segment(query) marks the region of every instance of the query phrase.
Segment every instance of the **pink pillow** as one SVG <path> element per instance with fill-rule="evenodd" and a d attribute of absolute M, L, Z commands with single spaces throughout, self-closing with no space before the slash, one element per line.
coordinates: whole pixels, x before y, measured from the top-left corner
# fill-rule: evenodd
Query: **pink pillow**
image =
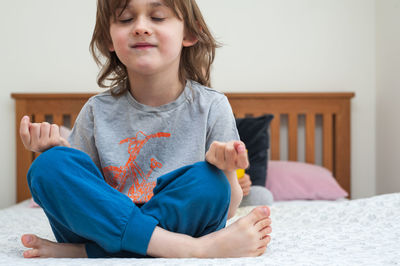
<path fill-rule="evenodd" d="M 334 200 L 348 196 L 348 194 L 337 182 L 330 171 L 323 167 L 306 163 L 287 161 L 269 161 L 268 166 L 268 174 L 266 186 L 272 193 L 275 201 L 284 200 Z"/>

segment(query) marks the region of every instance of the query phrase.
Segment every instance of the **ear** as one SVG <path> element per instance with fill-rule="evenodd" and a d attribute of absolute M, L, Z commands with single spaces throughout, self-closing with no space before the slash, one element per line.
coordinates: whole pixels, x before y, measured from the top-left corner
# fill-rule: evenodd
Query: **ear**
<path fill-rule="evenodd" d="M 115 51 L 114 47 L 112 43 L 111 42 L 108 46 L 109 52 L 115 52 Z"/>
<path fill-rule="evenodd" d="M 185 34 L 184 39 L 183 37 L 183 41 L 182 43 L 183 47 L 189 47 L 195 45 L 198 41 L 197 37 L 193 36 L 195 35 L 189 34 Z"/>

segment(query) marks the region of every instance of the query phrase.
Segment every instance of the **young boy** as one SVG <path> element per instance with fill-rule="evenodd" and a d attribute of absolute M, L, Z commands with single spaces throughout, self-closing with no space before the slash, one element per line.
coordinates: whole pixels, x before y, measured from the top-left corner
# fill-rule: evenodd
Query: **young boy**
<path fill-rule="evenodd" d="M 216 45 L 194 0 L 133 0 L 129 1 L 99 0 L 96 25 L 91 46 L 97 61 L 101 62 L 101 57 L 95 55 L 98 50 L 105 61 L 98 82 L 101 87 L 110 79 L 111 89 L 90 99 L 80 113 L 68 142 L 60 137 L 58 126 L 45 123 L 30 123 L 26 116 L 21 121 L 21 137 L 24 144 L 30 150 L 44 152 L 34 162 L 28 174 L 28 182 L 34 199 L 45 211 L 59 244 L 31 235 L 24 235 L 21 240 L 26 247 L 33 248 L 24 253 L 25 257 L 234 257 L 262 255 L 269 241 L 270 226 L 269 210 L 266 206 L 255 209 L 247 216 L 224 229 L 226 219 L 233 216 L 242 198 L 242 192 L 235 174 L 236 168 L 247 168 L 248 162 L 244 144 L 239 141 L 232 112 L 225 96 L 207 87 Z"/>

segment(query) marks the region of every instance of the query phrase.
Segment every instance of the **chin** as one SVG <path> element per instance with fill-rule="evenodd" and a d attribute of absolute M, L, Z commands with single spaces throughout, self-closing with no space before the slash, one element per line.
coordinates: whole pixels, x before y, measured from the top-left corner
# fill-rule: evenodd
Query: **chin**
<path fill-rule="evenodd" d="M 140 65 L 135 65 L 135 66 L 130 68 L 133 73 L 136 73 L 144 75 L 149 75 L 154 73 L 157 72 L 157 68 L 152 65 L 144 64 Z"/>
<path fill-rule="evenodd" d="M 137 69 L 136 73 L 143 75 L 152 75 L 157 73 L 156 69 L 148 68 L 145 67 Z"/>

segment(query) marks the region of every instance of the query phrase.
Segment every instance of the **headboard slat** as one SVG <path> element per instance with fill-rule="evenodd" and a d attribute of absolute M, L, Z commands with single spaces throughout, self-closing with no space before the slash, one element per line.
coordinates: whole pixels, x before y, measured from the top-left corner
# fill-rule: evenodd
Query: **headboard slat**
<path fill-rule="evenodd" d="M 77 118 L 78 114 L 72 113 L 71 115 L 70 113 L 71 121 L 71 125 L 74 125 Z"/>
<path fill-rule="evenodd" d="M 53 115 L 53 124 L 55 124 L 60 125 L 58 126 L 64 125 L 63 116 L 62 114 L 58 113 L 57 113 Z"/>
<path fill-rule="evenodd" d="M 33 115 L 34 117 L 34 122 L 36 123 L 40 123 L 45 121 L 45 114 L 43 113 L 37 113 Z"/>
<path fill-rule="evenodd" d="M 298 151 L 298 114 L 296 113 L 290 113 L 288 117 L 288 131 L 289 137 L 288 135 L 289 141 L 289 150 L 288 152 L 290 161 L 297 161 Z"/>
<path fill-rule="evenodd" d="M 323 116 L 323 166 L 329 170 L 333 172 L 333 119 L 333 114 L 329 113 L 324 113 Z"/>
<path fill-rule="evenodd" d="M 273 113 L 274 117 L 270 125 L 270 155 L 272 160 L 280 160 L 280 114 L 278 113 Z"/>
<path fill-rule="evenodd" d="M 307 114 L 306 115 L 306 162 L 309 163 L 314 164 L 315 162 L 315 127 L 316 129 L 315 118 L 316 114 L 314 113 L 309 113 Z"/>
<path fill-rule="evenodd" d="M 349 163 L 351 159 L 350 154 L 351 150 L 350 145 L 350 100 L 343 100 L 341 111 L 335 116 L 336 118 L 334 124 L 335 132 L 334 145 L 335 143 L 334 156 L 335 156 L 334 163 L 334 173 L 337 180 L 346 191 L 350 191 L 351 183 L 349 176 L 350 176 L 350 163 Z"/>

